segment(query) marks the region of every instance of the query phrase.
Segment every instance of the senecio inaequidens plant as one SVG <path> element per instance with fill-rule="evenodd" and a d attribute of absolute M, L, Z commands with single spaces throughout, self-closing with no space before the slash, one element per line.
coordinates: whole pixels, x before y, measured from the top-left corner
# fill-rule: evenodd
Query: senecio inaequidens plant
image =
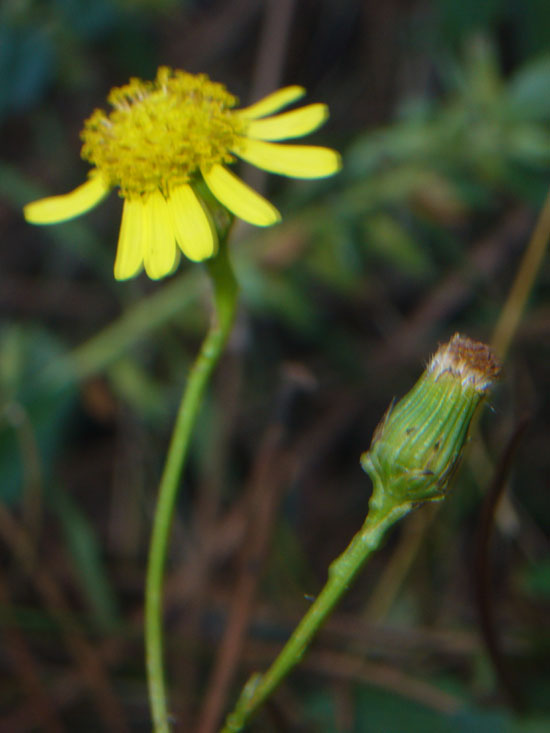
<path fill-rule="evenodd" d="M 282 218 L 277 209 L 227 168 L 239 158 L 267 171 L 294 178 L 315 179 L 333 175 L 341 169 L 340 155 L 330 148 L 306 145 L 283 144 L 279 141 L 302 137 L 318 129 L 328 119 L 328 106 L 317 103 L 274 115 L 306 95 L 302 86 L 287 86 L 244 108 L 236 109 L 237 98 L 205 75 L 194 75 L 162 66 L 153 82 L 131 79 L 127 85 L 113 89 L 107 98 L 112 111 L 96 110 L 84 124 L 81 156 L 93 166 L 87 181 L 68 194 L 34 201 L 24 207 L 25 220 L 34 224 L 53 224 L 74 218 L 96 206 L 115 187 L 124 201 L 114 272 L 116 280 L 130 279 L 144 270 L 155 281 L 175 272 L 182 253 L 192 261 L 204 261 L 213 286 L 214 310 L 211 325 L 187 379 L 160 482 L 149 553 L 145 593 L 145 639 L 149 694 L 155 733 L 168 733 L 169 719 L 163 659 L 162 592 L 168 541 L 182 470 L 186 460 L 190 438 L 208 380 L 220 357 L 234 321 L 238 289 L 226 248 L 233 216 L 260 227 L 272 226 Z M 230 217 L 215 216 L 221 207 Z"/>
<path fill-rule="evenodd" d="M 455 472 L 463 454 L 472 418 L 499 374 L 500 367 L 488 346 L 457 334 L 450 341 L 439 348 L 413 389 L 397 403 L 389 408 L 375 431 L 370 448 L 361 458 L 361 464 L 373 482 L 373 490 L 365 523 L 342 555 L 330 565 L 328 581 L 266 674 L 255 674 L 245 686 L 234 710 L 227 719 L 222 733 L 235 733 L 242 729 L 261 705 L 302 657 L 316 632 L 354 579 L 370 554 L 377 549 L 387 529 L 415 508 L 426 502 L 445 499 L 449 481 Z"/>
<path fill-rule="evenodd" d="M 145 640 L 150 703 L 155 733 L 168 733 L 170 725 L 163 662 L 162 593 L 167 547 L 181 474 L 206 385 L 224 347 L 234 321 L 238 289 L 226 248 L 231 226 L 221 225 L 214 214 L 217 206 L 256 226 L 271 226 L 281 219 L 276 208 L 227 169 L 237 157 L 268 171 L 296 178 L 323 178 L 337 173 L 341 166 L 340 154 L 328 148 L 279 143 L 314 132 L 327 118 L 328 110 L 325 104 L 314 104 L 274 115 L 306 94 L 300 86 L 285 87 L 246 108 L 234 109 L 238 100 L 219 83 L 163 66 L 152 83 L 135 79 L 109 93 L 110 113 L 97 109 L 84 124 L 82 156 L 93 165 L 87 181 L 70 193 L 30 202 L 23 210 L 26 220 L 35 224 L 53 224 L 79 216 L 97 205 L 115 187 L 124 200 L 114 275 L 119 281 L 136 276 L 143 268 L 151 279 L 159 279 L 175 272 L 182 252 L 189 260 L 204 261 L 212 282 L 215 307 L 210 327 L 187 379 L 161 478 L 151 538 L 145 592 Z M 374 484 L 366 521 L 347 549 L 329 568 L 329 580 L 269 670 L 249 680 L 225 725 L 225 732 L 240 730 L 305 652 L 312 638 L 390 526 L 424 502 L 444 499 L 450 479 L 460 461 L 473 415 L 498 375 L 499 366 L 487 346 L 458 335 L 437 351 L 412 391 L 387 411 L 361 461 Z"/>

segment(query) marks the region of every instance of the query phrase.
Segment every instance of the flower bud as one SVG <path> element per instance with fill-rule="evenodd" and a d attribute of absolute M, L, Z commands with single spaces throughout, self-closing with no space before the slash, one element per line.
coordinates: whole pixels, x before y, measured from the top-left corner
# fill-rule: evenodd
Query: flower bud
<path fill-rule="evenodd" d="M 500 368 L 489 347 L 456 333 L 452 339 L 437 350 L 420 379 L 410 392 L 398 402 L 390 407 L 375 431 L 370 448 L 361 458 L 362 466 L 374 484 L 373 505 L 392 503 L 416 503 L 444 498 L 447 485 L 461 459 L 472 417 L 498 375 Z"/>

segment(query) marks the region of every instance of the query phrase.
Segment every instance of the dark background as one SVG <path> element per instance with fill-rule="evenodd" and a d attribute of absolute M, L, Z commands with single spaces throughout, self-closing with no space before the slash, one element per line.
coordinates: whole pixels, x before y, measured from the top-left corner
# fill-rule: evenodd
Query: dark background
<path fill-rule="evenodd" d="M 157 284 L 141 277 L 121 284 L 111 276 L 122 204 L 115 194 L 93 212 L 68 224 L 38 229 L 23 222 L 21 206 L 36 197 L 66 192 L 84 180 L 88 167 L 79 159 L 81 122 L 105 102 L 109 89 L 135 76 L 151 79 L 160 64 L 208 74 L 248 103 L 285 84 L 304 84 L 310 101 L 328 102 L 332 118 L 310 141 L 342 151 L 344 171 L 328 181 L 299 182 L 243 171 L 283 212 L 283 223 L 268 232 L 240 226 L 231 248 L 242 294 L 238 321 L 201 413 L 182 486 L 167 579 L 166 612 L 167 666 L 176 728 L 192 732 L 218 704 L 227 712 L 252 670 L 265 669 L 325 581 L 328 564 L 343 550 L 365 517 L 371 485 L 358 463 L 387 404 L 410 388 L 438 343 L 459 331 L 489 343 L 508 297 L 548 189 L 550 156 L 550 5 L 544 0 L 325 1 L 5 0 L 0 6 L 0 633 L 0 730 L 11 731 L 149 731 L 141 624 L 144 567 L 158 481 L 183 384 L 208 323 L 211 296 L 202 267 L 184 262 L 176 275 Z M 336 611 L 311 651 L 251 727 L 258 731 L 504 731 L 544 731 L 550 729 L 550 572 L 549 269 L 546 257 L 523 282 L 531 297 L 506 355 L 503 378 L 491 397 L 451 495 L 442 506 L 422 508 L 393 531 Z M 499 510 L 490 511 L 489 486 L 508 456 Z M 509 443 L 527 415 L 528 423 L 514 452 Z"/>

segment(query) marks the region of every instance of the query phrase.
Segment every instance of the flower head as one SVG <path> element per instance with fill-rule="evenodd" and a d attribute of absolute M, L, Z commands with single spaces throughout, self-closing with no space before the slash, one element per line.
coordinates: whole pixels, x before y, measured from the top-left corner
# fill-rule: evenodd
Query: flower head
<path fill-rule="evenodd" d="M 96 110 L 84 124 L 82 155 L 93 167 L 86 182 L 68 194 L 41 199 L 24 206 L 25 219 L 33 224 L 53 224 L 79 216 L 98 204 L 112 188 L 118 188 L 124 202 L 114 276 L 119 279 L 133 278 L 144 266 L 149 277 L 157 280 L 173 271 L 179 262 L 178 247 L 190 260 L 199 261 L 214 255 L 217 248 L 216 232 L 205 204 L 196 191 L 201 179 L 216 199 L 234 215 L 257 226 L 271 226 L 281 219 L 275 207 L 227 169 L 237 157 L 268 171 L 296 178 L 320 178 L 332 175 L 342 166 L 336 151 L 322 147 L 281 144 L 277 141 L 300 137 L 317 129 L 328 117 L 327 105 L 312 104 L 284 113 L 272 115 L 305 95 L 305 90 L 298 86 L 285 87 L 246 108 L 236 109 L 237 99 L 221 84 L 210 81 L 206 75 L 195 75 L 161 66 L 153 83 L 133 78 L 128 85 L 112 89 L 108 99 L 112 111 Z"/>
<path fill-rule="evenodd" d="M 405 501 L 415 503 L 443 498 L 449 481 L 458 466 L 466 441 L 471 419 L 499 374 L 500 368 L 488 346 L 456 333 L 448 343 L 440 346 L 417 383 L 409 393 L 389 409 L 374 433 L 370 449 L 361 458 L 362 466 L 374 482 L 374 501 Z"/>

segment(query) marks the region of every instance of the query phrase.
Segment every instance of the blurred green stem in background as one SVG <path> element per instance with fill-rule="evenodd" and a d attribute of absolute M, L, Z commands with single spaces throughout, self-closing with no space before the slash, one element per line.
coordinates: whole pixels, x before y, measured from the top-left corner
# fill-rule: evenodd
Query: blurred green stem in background
<path fill-rule="evenodd" d="M 550 233 L 550 191 L 545 200 L 529 242 L 518 268 L 516 276 L 495 328 L 491 342 L 495 353 L 501 358 L 505 357 L 512 342 L 517 333 L 521 321 L 524 315 L 526 305 L 547 250 Z"/>
<path fill-rule="evenodd" d="M 221 240 L 218 255 L 206 262 L 214 289 L 215 311 L 211 325 L 187 380 L 171 440 L 159 488 L 158 500 L 153 523 L 145 590 L 145 638 L 148 682 L 154 733 L 167 733 L 169 729 L 169 719 L 163 661 L 162 598 L 164 570 L 170 532 L 180 480 L 188 450 L 192 431 L 202 403 L 202 398 L 209 378 L 220 357 L 233 325 L 236 309 L 238 288 L 228 256 L 227 235 Z"/>
<path fill-rule="evenodd" d="M 60 356 L 47 365 L 40 377 L 40 383 L 55 391 L 66 388 L 67 384 L 79 383 L 103 371 L 128 354 L 129 350 L 146 339 L 168 321 L 172 320 L 192 302 L 202 290 L 199 268 L 190 268 L 170 282 L 130 306 L 117 318 L 81 345 L 69 352 Z"/>

